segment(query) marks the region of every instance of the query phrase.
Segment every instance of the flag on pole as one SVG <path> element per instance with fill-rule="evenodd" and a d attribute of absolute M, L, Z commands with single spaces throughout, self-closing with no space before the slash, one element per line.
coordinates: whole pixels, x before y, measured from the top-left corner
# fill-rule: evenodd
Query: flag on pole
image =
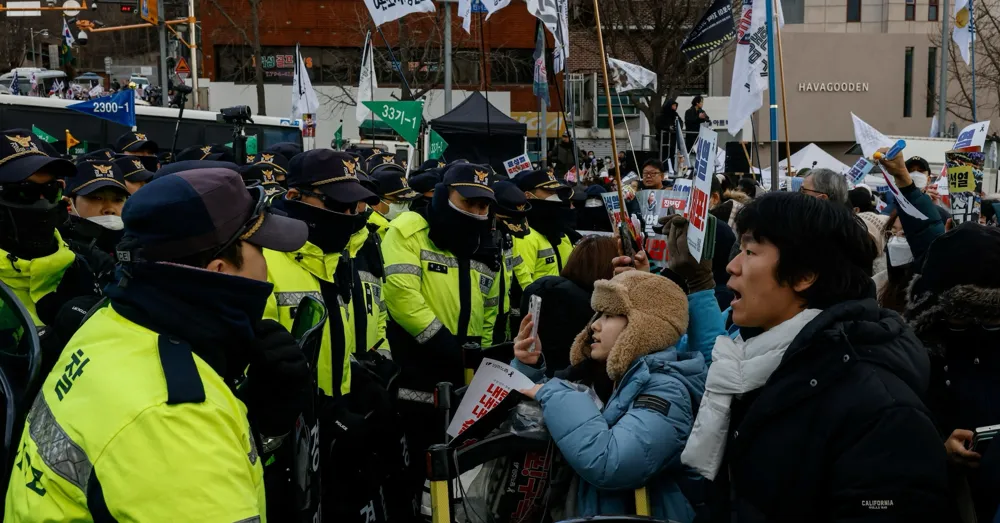
<path fill-rule="evenodd" d="M 569 51 L 563 44 L 569 42 L 568 0 L 527 0 L 527 8 L 530 14 L 542 22 L 553 37 L 556 49 L 559 50 L 559 63 L 554 65 L 557 72 L 562 69 L 557 65 L 562 65 L 569 56 Z"/>
<path fill-rule="evenodd" d="M 430 0 L 417 0 L 397 1 L 375 0 L 365 0 L 366 5 L 376 26 L 380 26 L 385 23 L 393 21 L 412 13 L 431 12 L 435 11 L 434 3 Z"/>
<path fill-rule="evenodd" d="M 92 97 L 98 97 L 102 95 L 104 91 L 104 90 L 102 86 L 103 85 L 97 84 L 90 90 L 88 94 Z"/>
<path fill-rule="evenodd" d="M 731 0 L 715 0 L 700 20 L 681 44 L 681 50 L 690 63 L 710 53 L 725 44 L 735 33 Z"/>
<path fill-rule="evenodd" d="M 952 38 L 959 49 L 962 57 L 966 64 L 970 65 L 971 35 L 974 25 L 974 20 L 971 19 L 969 7 L 969 0 L 956 0 L 953 11 L 954 17 L 954 26 L 952 34 Z"/>
<path fill-rule="evenodd" d="M 49 134 L 35 125 L 32 125 L 32 133 L 40 139 L 48 143 L 53 143 L 58 141 L 57 138 Z"/>
<path fill-rule="evenodd" d="M 62 36 L 65 44 L 68 48 L 72 48 L 75 40 L 69 27 L 67 21 L 67 19 L 63 16 L 63 23 Z"/>
<path fill-rule="evenodd" d="M 373 62 L 373 49 L 371 37 L 371 32 L 369 31 L 366 37 L 361 64 L 362 64 L 359 83 L 358 94 L 356 100 L 356 118 L 359 125 L 367 119 L 372 112 L 362 103 L 366 101 L 374 101 L 374 90 L 378 87 Z"/>
<path fill-rule="evenodd" d="M 50 89 L 49 94 L 56 94 L 60 93 L 65 90 L 65 86 L 63 82 L 57 79 L 53 83 Z"/>
<path fill-rule="evenodd" d="M 616 85 L 616 90 L 622 93 L 637 90 L 648 89 L 656 91 L 657 79 L 655 73 L 638 65 L 619 60 L 613 58 L 609 58 L 609 66 L 611 67 L 613 79 Z"/>
<path fill-rule="evenodd" d="M 462 27 L 466 32 L 471 34 L 472 8 L 473 0 L 459 0 L 458 5 L 458 15 L 463 21 Z M 489 0 L 480 2 L 480 4 L 487 14 L 484 21 L 487 21 L 496 12 L 510 4 L 512 0 Z"/>
<path fill-rule="evenodd" d="M 756 10 L 753 0 L 744 0 L 737 36 L 737 47 L 733 72 L 729 110 L 728 132 L 735 136 L 744 126 L 750 115 L 763 106 L 763 92 L 767 89 L 769 73 L 766 18 L 765 6 L 760 4 L 761 0 L 757 0 Z M 783 27 L 784 23 L 780 2 L 775 2 L 778 27 Z"/>
<path fill-rule="evenodd" d="M 66 138 L 67 154 L 71 154 L 69 152 L 72 148 L 80 143 L 80 141 L 74 137 L 67 128 L 65 131 Z"/>
<path fill-rule="evenodd" d="M 14 76 L 9 86 L 9 93 L 12 95 L 20 95 L 20 91 L 19 80 L 18 72 L 15 70 Z"/>
<path fill-rule="evenodd" d="M 341 150 L 344 142 L 343 137 L 343 124 L 341 123 L 334 135 L 334 148 L 337 150 Z"/>
<path fill-rule="evenodd" d="M 296 67 L 292 87 L 293 91 L 292 96 L 292 111 L 291 118 L 296 119 L 301 118 L 303 114 L 316 114 L 319 104 L 317 96 L 312 86 L 308 73 L 308 69 L 305 62 L 302 58 L 299 45 L 296 45 Z"/>
<path fill-rule="evenodd" d="M 545 103 L 546 107 L 549 105 L 548 82 L 545 49 L 545 35 L 540 24 L 536 29 L 536 47 L 533 55 L 534 65 L 533 94 Z"/>

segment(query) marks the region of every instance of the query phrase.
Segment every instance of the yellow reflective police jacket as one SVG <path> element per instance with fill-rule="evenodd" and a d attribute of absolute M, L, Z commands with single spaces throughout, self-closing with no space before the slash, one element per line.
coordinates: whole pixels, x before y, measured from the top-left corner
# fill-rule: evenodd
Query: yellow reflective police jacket
<path fill-rule="evenodd" d="M 17 258 L 0 249 L 0 281 L 9 286 L 16 296 L 25 306 L 32 318 L 36 326 L 44 326 L 36 312 L 36 304 L 38 300 L 57 289 L 65 273 L 75 259 L 76 255 L 62 238 L 57 230 L 55 235 L 58 247 L 55 253 L 47 256 L 28 260 Z"/>
<path fill-rule="evenodd" d="M 529 228 L 529 234 L 523 238 L 513 237 L 514 270 L 521 288 L 525 289 L 534 281 L 544 276 L 558 276 L 565 265 L 572 251 L 573 246 L 568 236 L 564 235 L 556 247 L 545 236 L 533 228 Z"/>
<path fill-rule="evenodd" d="M 190 521 L 209 522 L 266 521 L 263 472 L 246 415 L 247 409 L 215 371 L 186 345 L 126 320 L 110 306 L 98 310 L 70 340 L 35 400 L 21 436 L 6 497 L 4 522 L 92 521 Z"/>
<path fill-rule="evenodd" d="M 374 229 L 378 234 L 380 238 L 384 239 L 386 233 L 387 233 L 390 223 L 388 219 L 379 212 L 372 209 L 372 212 L 368 219 L 368 223 L 371 229 Z"/>
<path fill-rule="evenodd" d="M 264 250 L 268 268 L 268 281 L 274 285 L 274 293 L 269 297 L 264 317 L 276 320 L 287 328 L 291 329 L 299 302 L 306 296 L 312 296 L 327 304 L 330 316 L 324 331 L 317 369 L 318 386 L 329 396 L 336 395 L 335 382 L 339 382 L 339 393 L 344 394 L 350 391 L 350 357 L 360 345 L 366 351 L 385 339 L 387 309 L 382 297 L 382 277 L 380 263 L 371 261 L 373 252 L 377 258 L 377 245 L 370 242 L 368 229 L 363 229 L 352 235 L 347 247 L 353 266 L 352 298 L 346 302 L 338 293 L 340 282 L 335 282 L 338 266 L 344 261 L 341 253 L 325 253 L 317 246 L 307 243 L 296 252 L 286 253 Z M 332 307 L 324 295 L 324 285 L 328 294 L 336 296 L 336 307 Z M 382 341 L 379 347 L 388 349 L 388 344 Z"/>
<path fill-rule="evenodd" d="M 470 259 L 467 272 L 468 286 L 461 283 L 462 272 L 459 259 L 450 252 L 437 248 L 429 238 L 429 225 L 425 218 L 416 212 L 405 212 L 392 221 L 383 245 L 383 252 L 386 276 L 385 299 L 391 318 L 399 325 L 421 346 L 444 328 L 464 342 L 469 340 L 489 346 L 498 303 L 499 288 L 496 271 L 479 261 Z M 467 333 L 459 333 L 459 319 L 463 312 L 468 315 Z M 492 318 L 488 317 L 487 310 L 493 308 Z"/>

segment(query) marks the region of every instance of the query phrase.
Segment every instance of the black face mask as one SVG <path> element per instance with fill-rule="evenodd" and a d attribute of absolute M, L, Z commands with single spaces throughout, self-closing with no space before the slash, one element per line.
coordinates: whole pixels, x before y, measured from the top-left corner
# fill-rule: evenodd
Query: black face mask
<path fill-rule="evenodd" d="M 532 207 L 528 212 L 528 220 L 529 226 L 537 231 L 553 242 L 559 242 L 568 230 L 573 230 L 576 225 L 576 215 L 570 207 L 568 202 L 558 202 L 542 200 L 531 200 Z"/>
<path fill-rule="evenodd" d="M 479 250 L 484 238 L 490 237 L 491 224 L 489 220 L 477 220 L 456 210 L 449 205 L 448 190 L 444 184 L 438 184 L 430 205 L 425 212 L 430 227 L 429 238 L 437 247 L 447 250 L 460 257 L 470 257 Z"/>
<path fill-rule="evenodd" d="M 286 212 L 290 217 L 303 221 L 309 226 L 309 242 L 317 246 L 325 253 L 338 253 L 343 251 L 347 246 L 352 235 L 366 227 L 368 214 L 362 213 L 351 215 L 339 213 L 309 205 L 300 201 L 286 199 L 275 202 L 274 206 Z"/>
<path fill-rule="evenodd" d="M 17 257 L 24 259 L 35 259 L 53 254 L 58 248 L 54 235 L 56 227 L 66 222 L 68 218 L 68 209 L 62 201 L 43 207 L 16 207 L 0 204 L 0 248 Z"/>

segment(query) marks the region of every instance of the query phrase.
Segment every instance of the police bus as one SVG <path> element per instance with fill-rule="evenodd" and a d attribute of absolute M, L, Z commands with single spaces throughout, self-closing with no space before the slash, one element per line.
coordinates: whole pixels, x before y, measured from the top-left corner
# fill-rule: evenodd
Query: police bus
<path fill-rule="evenodd" d="M 31 130 L 33 126 L 60 140 L 64 147 L 66 130 L 76 139 L 87 143 L 89 151 L 113 146 L 119 136 L 130 130 L 126 126 L 71 110 L 66 107 L 80 102 L 73 100 L 7 95 L 0 95 L 0 129 L 22 128 Z M 185 109 L 177 139 L 177 151 L 194 145 L 224 144 L 233 141 L 233 125 L 217 121 L 218 112 Z M 173 141 L 178 109 L 138 105 L 135 109 L 137 129 L 159 145 L 162 150 L 169 150 Z M 245 135 L 257 136 L 259 150 L 280 142 L 290 142 L 302 145 L 302 135 L 296 120 L 262 116 L 253 116 L 254 123 L 245 125 Z"/>

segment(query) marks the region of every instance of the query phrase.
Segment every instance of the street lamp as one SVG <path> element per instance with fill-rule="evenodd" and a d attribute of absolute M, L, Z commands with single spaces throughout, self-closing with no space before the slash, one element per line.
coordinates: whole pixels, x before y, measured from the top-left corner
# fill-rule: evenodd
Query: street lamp
<path fill-rule="evenodd" d="M 36 34 L 42 37 L 48 37 L 49 33 L 47 29 L 43 29 L 39 31 L 36 31 L 30 28 L 29 29 L 31 41 L 31 47 L 33 58 L 33 66 L 37 68 L 38 66 L 37 56 L 38 56 L 35 52 L 34 41 L 34 37 Z M 41 42 L 40 45 L 41 48 Z"/>

